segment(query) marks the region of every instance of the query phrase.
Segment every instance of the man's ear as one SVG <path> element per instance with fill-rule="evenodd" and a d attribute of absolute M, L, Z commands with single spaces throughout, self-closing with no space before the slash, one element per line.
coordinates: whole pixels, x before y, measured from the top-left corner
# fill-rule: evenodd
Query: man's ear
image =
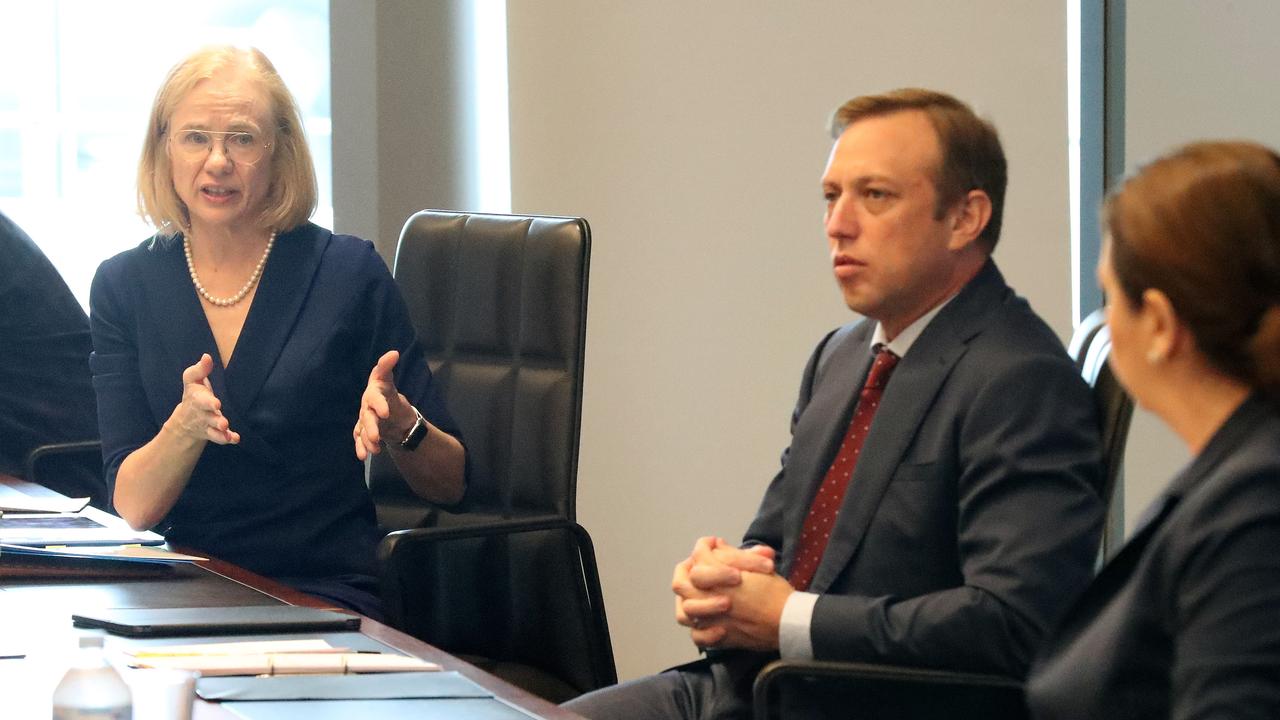
<path fill-rule="evenodd" d="M 954 251 L 962 250 L 975 242 L 986 227 L 992 216 L 992 204 L 988 195 L 982 190 L 974 189 L 967 193 L 953 205 L 949 214 L 951 237 L 947 247 Z"/>

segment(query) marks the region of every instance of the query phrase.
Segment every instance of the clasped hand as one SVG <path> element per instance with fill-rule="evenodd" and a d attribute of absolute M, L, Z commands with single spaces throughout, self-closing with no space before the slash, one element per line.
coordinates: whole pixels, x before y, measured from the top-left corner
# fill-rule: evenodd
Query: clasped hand
<path fill-rule="evenodd" d="M 761 545 L 741 549 L 717 537 L 703 537 L 697 541 L 690 556 L 676 565 L 671 587 L 676 596 L 675 614 L 678 624 L 690 628 L 691 640 L 700 647 L 737 648 L 761 650 L 777 649 L 782 609 L 793 590 L 787 580 L 774 572 L 774 549 Z"/>
<path fill-rule="evenodd" d="M 403 435 L 412 425 L 416 417 L 410 403 L 396 388 L 393 372 L 399 358 L 399 351 L 391 350 L 381 356 L 371 371 L 366 389 L 362 395 L 361 403 L 353 433 L 356 455 L 362 461 L 381 450 L 381 444 L 384 436 L 395 437 L 397 432 Z"/>
<path fill-rule="evenodd" d="M 236 444 L 240 442 L 240 435 L 231 429 L 228 419 L 221 413 L 221 402 L 214 393 L 209 378 L 213 368 L 213 359 L 205 352 L 197 363 L 185 369 L 182 376 L 183 386 L 182 400 L 171 417 L 172 427 L 188 438 L 211 441 L 217 444 Z"/>

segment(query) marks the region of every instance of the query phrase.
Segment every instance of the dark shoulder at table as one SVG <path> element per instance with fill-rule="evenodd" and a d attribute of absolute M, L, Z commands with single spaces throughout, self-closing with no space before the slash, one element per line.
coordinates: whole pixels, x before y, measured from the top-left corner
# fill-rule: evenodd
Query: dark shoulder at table
<path fill-rule="evenodd" d="M 32 239 L 10 219 L 0 214 L 0 346 L 5 349 L 0 355 L 0 472 L 21 476 L 22 460 L 34 446 L 51 443 L 97 438 L 96 414 L 88 364 L 90 341 L 87 316 L 56 269 Z"/>

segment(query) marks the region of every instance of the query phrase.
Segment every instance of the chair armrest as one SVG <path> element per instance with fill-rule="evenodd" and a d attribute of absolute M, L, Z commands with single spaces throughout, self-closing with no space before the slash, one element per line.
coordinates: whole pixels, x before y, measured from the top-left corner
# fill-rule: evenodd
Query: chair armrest
<path fill-rule="evenodd" d="M 556 516 L 511 519 L 490 522 L 439 527 L 414 528 L 394 531 L 388 534 L 380 541 L 377 555 L 380 568 L 385 568 L 394 553 L 405 547 L 409 547 L 446 540 L 516 534 L 516 533 L 579 527 L 574 523 Z"/>
<path fill-rule="evenodd" d="M 29 451 L 24 459 L 24 475 L 25 479 L 70 497 L 88 496 L 93 507 L 111 512 L 112 508 L 107 485 L 103 476 L 101 441 L 91 440 L 56 443 L 37 446 Z"/>
<path fill-rule="evenodd" d="M 407 631 L 413 595 L 406 586 L 405 566 L 411 565 L 403 559 L 420 556 L 435 544 L 457 540 L 509 536 L 524 533 L 547 531 L 558 531 L 570 533 L 584 550 L 589 573 L 596 573 L 593 546 L 587 533 L 577 524 L 556 516 L 545 516 L 536 518 L 508 519 L 475 524 L 406 529 L 391 532 L 382 538 L 377 549 L 377 561 L 380 587 L 386 612 L 391 625 Z M 594 579 L 596 589 L 599 584 L 597 575 Z"/>
<path fill-rule="evenodd" d="M 29 451 L 24 460 L 24 471 L 29 481 L 36 475 L 38 464 L 45 459 L 57 456 L 69 455 L 79 459 L 85 459 L 96 462 L 101 466 L 101 441 L 91 440 L 48 444 L 38 446 Z"/>
<path fill-rule="evenodd" d="M 615 683 L 617 679 L 593 545 L 587 531 L 576 523 L 555 515 L 533 518 L 505 519 L 487 523 L 399 530 L 385 536 L 378 547 L 379 580 L 389 624 L 455 654 L 487 656 L 512 655 L 517 662 L 540 658 L 543 667 L 582 692 Z M 539 633 L 519 630 L 534 626 L 555 629 L 547 642 L 529 641 Z"/>
<path fill-rule="evenodd" d="M 1025 718 L 1026 714 L 1022 696 L 1023 683 L 1019 680 L 999 675 L 854 662 L 779 660 L 769 664 L 757 675 L 753 689 L 754 718 L 758 720 L 774 717 L 775 702 L 785 681 L 809 679 L 834 682 L 859 688 L 866 699 L 875 695 L 875 709 L 869 711 L 867 717 L 924 718 L 959 718 L 970 717 L 1003 718 Z M 963 697 L 964 707 L 942 699 L 949 694 Z"/>

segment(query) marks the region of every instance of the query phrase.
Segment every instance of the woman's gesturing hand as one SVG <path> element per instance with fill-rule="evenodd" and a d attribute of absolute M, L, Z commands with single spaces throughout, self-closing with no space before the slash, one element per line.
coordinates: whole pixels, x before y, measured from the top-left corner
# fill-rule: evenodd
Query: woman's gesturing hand
<path fill-rule="evenodd" d="M 213 392 L 209 379 L 214 365 L 211 356 L 205 352 L 197 363 L 185 369 L 182 376 L 183 386 L 182 400 L 170 418 L 171 426 L 181 434 L 192 439 L 206 440 L 219 444 L 237 444 L 240 440 L 240 434 L 230 429 L 229 422 L 221 411 L 221 402 Z"/>
<path fill-rule="evenodd" d="M 361 398 L 361 404 L 353 433 L 356 455 L 362 461 L 372 454 L 380 452 L 384 434 L 396 440 L 406 432 L 416 418 L 409 402 L 396 388 L 393 371 L 399 359 L 399 351 L 391 350 L 381 356 L 370 373 L 368 384 Z"/>

